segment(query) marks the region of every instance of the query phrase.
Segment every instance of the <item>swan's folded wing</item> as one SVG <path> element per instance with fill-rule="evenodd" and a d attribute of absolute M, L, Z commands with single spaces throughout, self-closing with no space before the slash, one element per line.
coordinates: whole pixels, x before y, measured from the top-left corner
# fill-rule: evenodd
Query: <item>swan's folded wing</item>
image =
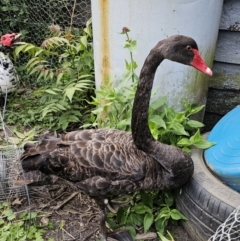
<path fill-rule="evenodd" d="M 133 181 L 141 180 L 144 176 L 145 171 L 144 158 L 147 158 L 144 153 L 140 151 L 133 145 L 131 135 L 125 132 L 118 132 L 114 139 L 112 134 L 110 140 L 108 137 L 108 132 L 103 131 L 103 133 L 83 131 L 81 138 L 75 138 L 78 140 L 64 140 L 68 139 L 63 137 L 64 141 L 58 138 L 45 138 L 39 145 L 27 147 L 21 159 L 24 171 L 39 170 L 46 174 L 54 174 L 72 181 L 80 181 L 97 176 L 102 176 L 112 181 L 127 179 Z M 90 137 L 95 134 L 95 138 Z M 100 136 L 96 139 L 96 135 Z M 120 134 L 122 138 L 118 138 Z M 79 135 L 80 131 L 76 134 Z"/>

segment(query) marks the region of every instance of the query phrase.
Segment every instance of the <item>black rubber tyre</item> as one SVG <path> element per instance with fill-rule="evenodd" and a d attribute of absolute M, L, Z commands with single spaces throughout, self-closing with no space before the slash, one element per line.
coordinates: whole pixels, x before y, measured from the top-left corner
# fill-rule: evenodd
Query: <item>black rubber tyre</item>
<path fill-rule="evenodd" d="M 183 221 L 182 223 L 185 229 L 194 241 L 207 241 L 215 232 L 217 230 L 218 226 L 222 224 L 234 209 L 240 205 L 240 194 L 224 184 L 215 177 L 213 175 L 206 166 L 203 157 L 203 151 L 195 148 L 192 152 L 192 158 L 194 162 L 194 174 L 188 183 L 179 190 L 176 190 L 176 205 L 179 211 L 181 211 L 188 219 L 188 221 Z"/>

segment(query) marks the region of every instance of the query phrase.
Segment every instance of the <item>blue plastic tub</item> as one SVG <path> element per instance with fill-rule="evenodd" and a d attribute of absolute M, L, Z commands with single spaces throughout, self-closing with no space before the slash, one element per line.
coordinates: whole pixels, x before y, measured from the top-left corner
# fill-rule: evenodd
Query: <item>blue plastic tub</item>
<path fill-rule="evenodd" d="M 206 163 L 212 172 L 216 174 L 220 179 L 232 188 L 239 192 L 240 192 L 240 106 L 237 106 L 222 118 L 215 126 L 210 133 L 207 139 L 208 140 L 217 144 L 206 150 L 205 149 L 204 155 Z"/>

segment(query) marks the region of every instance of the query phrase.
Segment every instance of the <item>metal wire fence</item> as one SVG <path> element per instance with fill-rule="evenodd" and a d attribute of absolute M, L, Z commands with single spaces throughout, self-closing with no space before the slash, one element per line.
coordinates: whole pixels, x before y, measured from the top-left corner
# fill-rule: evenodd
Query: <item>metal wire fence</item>
<path fill-rule="evenodd" d="M 85 25 L 86 21 L 91 17 L 91 0 L 2 0 L 0 8 L 0 36 L 7 33 L 14 32 L 20 32 L 24 34 L 24 38 L 23 41 L 35 44 L 39 46 L 46 37 L 48 32 L 48 27 L 53 24 L 58 24 L 61 28 L 72 27 L 79 28 Z M 21 65 L 27 61 L 23 58 L 18 60 L 16 66 Z"/>
<path fill-rule="evenodd" d="M 10 202 L 22 198 L 26 198 L 28 205 L 23 206 L 18 210 L 19 212 L 23 211 L 30 210 L 30 202 L 27 185 L 25 183 L 25 178 L 22 170 L 20 161 L 19 160 L 22 153 L 22 148 L 20 148 L 11 140 L 10 136 L 14 133 L 5 125 L 4 120 L 4 115 L 6 108 L 7 94 L 6 90 L 5 97 L 5 101 L 0 111 L 0 125 L 1 129 L 0 146 L 0 203 L 4 201 Z"/>
<path fill-rule="evenodd" d="M 234 210 L 229 216 L 224 223 L 219 226 L 215 233 L 208 241 L 239 241 L 240 239 L 240 206 Z"/>
<path fill-rule="evenodd" d="M 2 0 L 0 7 L 0 36 L 4 34 L 13 32 L 17 33 L 21 32 L 24 37 L 22 41 L 35 44 L 38 46 L 48 37 L 49 31 L 49 27 L 52 25 L 59 25 L 63 30 L 70 27 L 79 28 L 84 26 L 91 16 L 91 0 Z M 22 171 L 19 160 L 22 150 L 11 144 L 8 134 L 5 127 L 4 118 L 4 112 L 0 111 L 0 129 L 3 130 L 3 142 L 1 139 L 1 146 L 5 148 L 0 148 L 0 202 L 19 197 L 28 197 L 29 201 L 28 190 L 24 178 L 22 179 L 23 183 L 19 183 L 18 177 Z M 18 75 L 22 77 L 21 79 L 25 81 L 28 77 L 26 73 L 21 73 L 21 66 L 23 66 L 27 63 L 29 56 L 25 55 L 18 59 L 14 64 L 15 67 L 20 67 L 18 70 Z M 14 62 L 13 58 L 10 59 Z"/>

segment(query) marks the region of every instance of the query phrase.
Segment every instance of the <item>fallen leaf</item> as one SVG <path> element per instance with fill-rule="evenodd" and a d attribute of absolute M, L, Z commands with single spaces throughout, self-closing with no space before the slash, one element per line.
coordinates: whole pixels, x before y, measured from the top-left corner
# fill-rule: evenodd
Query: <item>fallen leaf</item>
<path fill-rule="evenodd" d="M 19 200 L 21 199 L 17 198 L 10 204 L 15 205 L 21 205 L 22 204 L 22 200 L 24 199 Z"/>
<path fill-rule="evenodd" d="M 42 217 L 41 220 L 42 224 L 47 225 L 49 222 L 49 218 L 45 217 Z"/>
<path fill-rule="evenodd" d="M 59 226 L 61 228 L 63 228 L 66 222 L 65 220 L 61 220 Z"/>

